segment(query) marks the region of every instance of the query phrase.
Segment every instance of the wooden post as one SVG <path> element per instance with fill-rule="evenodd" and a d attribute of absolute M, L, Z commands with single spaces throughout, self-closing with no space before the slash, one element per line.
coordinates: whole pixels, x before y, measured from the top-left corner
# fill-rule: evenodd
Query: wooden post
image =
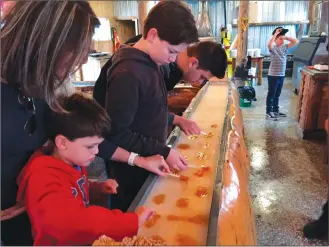
<path fill-rule="evenodd" d="M 263 58 L 258 58 L 257 67 L 257 76 L 258 80 L 257 85 L 262 85 L 262 76 L 263 72 L 262 74 L 263 70 Z"/>
<path fill-rule="evenodd" d="M 313 13 L 313 8 L 315 0 L 310 0 L 309 2 L 309 6 L 308 15 L 309 23 L 307 25 L 307 32 L 311 31 L 310 30 L 311 25 L 313 25 L 314 18 Z"/>
<path fill-rule="evenodd" d="M 139 34 L 142 34 L 143 32 L 143 30 L 144 22 L 147 16 L 147 5 L 148 1 L 144 1 L 146 0 L 142 1 L 138 1 L 138 16 L 139 30 Z"/>
<path fill-rule="evenodd" d="M 243 58 L 247 57 L 246 56 L 248 38 L 247 35 L 247 27 L 249 19 L 249 1 L 240 0 L 239 6 L 238 25 L 238 30 L 237 51 L 237 57 L 236 64 L 238 65 L 242 63 Z"/>

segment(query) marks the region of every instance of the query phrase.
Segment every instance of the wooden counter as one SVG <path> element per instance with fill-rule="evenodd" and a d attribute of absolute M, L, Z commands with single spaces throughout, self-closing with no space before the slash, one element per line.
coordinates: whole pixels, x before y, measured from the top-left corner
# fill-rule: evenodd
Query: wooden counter
<path fill-rule="evenodd" d="M 178 87 L 173 91 L 176 95 L 172 102 L 168 96 L 169 108 L 184 111 L 184 115 L 198 122 L 204 131 L 213 132 L 214 136 L 210 140 L 203 137 L 191 141 L 176 128 L 168 138 L 168 144 L 173 145 L 177 149 L 179 144 L 189 144 L 192 148 L 188 150 L 179 150 L 185 155 L 190 157 L 191 164 L 201 166 L 203 161 L 195 158 L 202 147 L 204 141 L 211 142 L 211 148 L 208 152 L 205 164 L 211 166 L 211 172 L 207 177 L 199 178 L 194 175 L 195 169 L 187 171 L 183 174 L 191 178 L 189 186 L 182 184 L 175 178 L 169 178 L 169 183 L 151 174 L 132 204 L 129 210 L 133 211 L 139 205 L 146 204 L 153 207 L 157 213 L 162 215 L 153 229 L 144 227 L 139 231 L 139 235 L 148 236 L 157 235 L 165 239 L 169 245 L 256 245 L 256 236 L 254 218 L 251 201 L 248 190 L 248 184 L 250 161 L 244 140 L 244 133 L 242 115 L 239 105 L 239 96 L 235 87 L 226 81 L 218 82 L 214 80 L 200 90 L 192 87 Z M 177 199 L 182 196 L 190 198 L 189 202 L 193 209 L 177 211 L 176 206 Z M 210 195 L 205 198 L 197 198 L 193 193 L 195 189 L 200 186 L 206 187 Z M 159 205 L 154 205 L 153 197 L 159 194 L 166 194 L 167 204 Z M 183 216 L 181 221 L 169 222 L 167 218 L 169 213 L 176 216 Z M 88 93 L 92 87 L 91 83 L 82 83 L 74 86 L 87 88 Z M 191 216 L 200 216 L 204 217 L 189 218 Z M 196 224 L 200 219 L 202 224 Z M 189 187 L 193 189 L 188 191 Z M 210 94 L 206 94 L 207 90 Z"/>
<path fill-rule="evenodd" d="M 197 94 L 202 87 L 203 86 L 197 87 L 195 87 L 188 83 L 184 84 L 184 83 L 180 84 L 177 84 L 174 88 L 174 89 L 168 92 L 168 111 L 177 115 L 182 115 L 182 114 L 188 107 L 192 100 Z M 210 78 L 209 82 L 223 82 L 228 83 L 227 75 L 226 71 L 225 77 L 221 79 L 214 77 Z M 170 130 L 168 133 L 172 132 Z"/>
<path fill-rule="evenodd" d="M 297 102 L 296 115 L 296 119 L 298 123 L 299 130 L 298 131 L 300 136 L 304 139 L 325 139 L 325 121 L 328 117 L 328 71 L 323 72 L 307 68 L 301 69 L 301 74 L 300 89 Z"/>
<path fill-rule="evenodd" d="M 230 121 L 230 126 L 228 132 L 226 143 L 225 161 L 223 165 L 222 172 L 221 202 L 218 220 L 218 232 L 216 245 L 225 246 L 239 245 L 250 246 L 257 245 L 255 223 L 251 200 L 248 189 L 249 187 L 250 159 L 244 140 L 244 133 L 242 112 L 239 106 L 239 95 L 235 87 L 232 87 L 231 100 L 228 113 Z"/>
<path fill-rule="evenodd" d="M 210 167 L 210 173 L 201 177 L 196 176 L 196 169 L 190 168 L 180 174 L 189 177 L 188 183 L 173 177 L 161 178 L 151 174 L 130 206 L 129 211 L 134 211 L 137 206 L 144 205 L 154 208 L 159 216 L 154 225 L 143 226 L 139 231 L 139 235 L 148 237 L 157 236 L 165 239 L 168 245 L 256 245 L 256 239 L 254 219 L 250 196 L 248 190 L 248 182 L 250 162 L 243 136 L 243 128 L 242 115 L 239 106 L 239 97 L 235 88 L 227 83 L 211 82 L 200 90 L 183 115 L 196 121 L 206 133 L 212 132 L 213 136 L 209 138 L 202 136 L 192 139 L 188 138 L 176 128 L 168 138 L 168 144 L 179 151 L 188 158 L 190 164 L 197 166 L 206 165 Z M 189 203 L 186 208 L 179 208 L 176 203 L 181 198 L 188 199 Z M 199 187 L 205 188 L 209 194 L 202 198 L 195 195 Z M 157 204 L 155 198 L 163 194 L 163 202 Z M 205 158 L 200 158 L 200 152 L 204 154 Z"/>

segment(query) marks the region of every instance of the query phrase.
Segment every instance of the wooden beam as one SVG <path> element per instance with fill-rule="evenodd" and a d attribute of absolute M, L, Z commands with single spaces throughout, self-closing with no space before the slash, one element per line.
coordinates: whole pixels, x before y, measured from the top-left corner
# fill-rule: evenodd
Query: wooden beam
<path fill-rule="evenodd" d="M 147 5 L 148 1 L 138 1 L 138 19 L 139 29 L 139 33 L 142 34 L 143 32 L 143 30 L 144 22 L 147 16 Z"/>
<path fill-rule="evenodd" d="M 273 22 L 262 22 L 256 23 L 252 22 L 247 25 L 250 26 L 274 26 L 291 25 L 298 25 L 309 24 L 309 20 L 305 20 L 303 21 L 287 21 L 277 22 L 279 21 Z M 232 27 L 236 27 L 239 25 L 237 24 L 232 24 Z"/>
<path fill-rule="evenodd" d="M 238 25 L 238 30 L 237 51 L 237 65 L 241 64 L 244 57 L 245 58 L 246 57 L 247 45 L 248 39 L 247 32 L 249 17 L 249 1 L 240 0 L 239 6 Z"/>

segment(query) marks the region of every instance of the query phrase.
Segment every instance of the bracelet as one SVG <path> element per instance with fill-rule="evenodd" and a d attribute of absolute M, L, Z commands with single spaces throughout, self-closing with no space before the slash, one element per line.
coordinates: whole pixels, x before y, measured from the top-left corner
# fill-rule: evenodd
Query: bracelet
<path fill-rule="evenodd" d="M 130 166 L 134 166 L 135 165 L 134 162 L 135 158 L 139 155 L 133 152 L 131 152 L 128 159 L 128 163 Z"/>

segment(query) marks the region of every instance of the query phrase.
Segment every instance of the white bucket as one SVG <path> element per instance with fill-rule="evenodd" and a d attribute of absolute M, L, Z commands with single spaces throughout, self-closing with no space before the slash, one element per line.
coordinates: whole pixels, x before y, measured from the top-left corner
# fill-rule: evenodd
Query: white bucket
<path fill-rule="evenodd" d="M 231 50 L 231 56 L 232 58 L 236 58 L 237 56 L 237 51 L 238 50 L 235 49 Z"/>
<path fill-rule="evenodd" d="M 200 42 L 209 41 L 215 42 L 216 41 L 215 37 L 208 36 L 210 37 L 199 37 L 199 40 Z"/>
<path fill-rule="evenodd" d="M 253 57 L 254 55 L 254 49 L 248 49 L 247 52 L 247 56 L 249 56 Z"/>
<path fill-rule="evenodd" d="M 255 48 L 254 55 L 256 57 L 260 57 L 261 53 L 261 49 L 257 48 L 256 50 Z"/>

